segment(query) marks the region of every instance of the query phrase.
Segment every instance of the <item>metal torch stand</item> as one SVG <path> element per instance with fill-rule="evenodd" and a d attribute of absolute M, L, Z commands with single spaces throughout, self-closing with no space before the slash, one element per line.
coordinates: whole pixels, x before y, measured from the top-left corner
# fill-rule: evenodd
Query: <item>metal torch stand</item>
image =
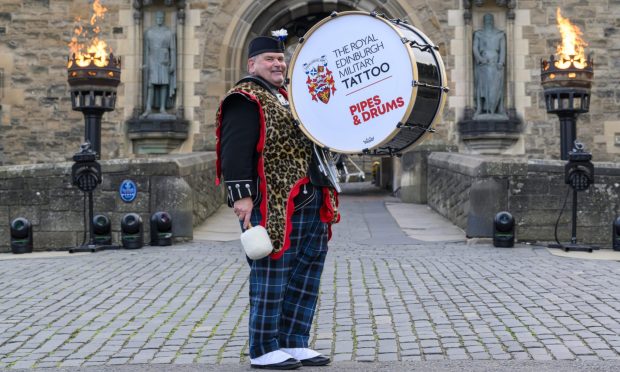
<path fill-rule="evenodd" d="M 593 246 L 577 244 L 577 196 L 578 192 L 577 189 L 573 188 L 572 203 L 572 224 L 571 239 L 571 243 L 565 244 L 557 244 L 553 243 L 548 245 L 549 248 L 557 248 L 562 249 L 566 252 L 571 251 L 586 251 L 590 253 L 601 248 L 597 246 Z"/>
<path fill-rule="evenodd" d="M 574 140 L 574 148 L 571 152 L 567 152 L 568 163 L 565 166 L 565 183 L 569 185 L 573 189 L 572 202 L 572 218 L 571 241 L 569 244 L 549 244 L 548 248 L 559 248 L 567 252 L 571 250 L 576 251 L 586 251 L 591 253 L 594 250 L 600 248 L 597 246 L 581 245 L 577 243 L 577 205 L 578 191 L 586 191 L 594 181 L 594 167 L 591 161 L 592 155 L 585 151 L 583 144 Z M 561 146 L 565 147 L 564 138 Z"/>
<path fill-rule="evenodd" d="M 108 245 L 97 245 L 94 232 L 94 207 L 93 192 L 102 181 L 100 164 L 96 160 L 96 153 L 92 151 L 90 142 L 87 142 L 81 145 L 81 151 L 77 153 L 73 156 L 74 164 L 72 167 L 72 183 L 80 190 L 88 195 L 88 209 L 89 223 L 84 225 L 84 229 L 89 229 L 89 243 L 73 248 L 69 249 L 69 253 L 84 252 L 96 252 L 101 250 L 114 249 L 120 249 L 120 246 Z"/>
<path fill-rule="evenodd" d="M 69 249 L 69 253 L 85 252 L 89 252 L 94 253 L 103 250 L 118 250 L 122 247 L 115 245 L 97 245 L 95 240 L 94 231 L 94 212 L 93 191 L 87 193 L 88 195 L 88 209 L 89 219 L 90 223 L 88 224 L 89 234 L 89 241 L 87 244 L 77 247 Z"/>
<path fill-rule="evenodd" d="M 73 54 L 68 61 L 68 82 L 70 86 L 72 109 L 83 113 L 85 122 L 85 143 L 81 145 L 81 151 L 75 154 L 73 158 L 75 162 L 72 169 L 72 182 L 83 192 L 88 194 L 89 214 L 90 222 L 84 226 L 85 231 L 89 226 L 90 239 L 89 243 L 69 250 L 70 253 L 79 252 L 94 252 L 106 249 L 119 249 L 119 246 L 107 245 L 97 245 L 94 232 L 93 192 L 102 179 L 100 164 L 95 160 L 100 159 L 101 151 L 101 123 L 103 112 L 114 111 L 117 93 L 117 88 L 120 83 L 120 58 L 115 58 L 111 52 L 106 63 L 102 65 L 94 62 L 103 60 L 88 52 L 86 65 Z"/>

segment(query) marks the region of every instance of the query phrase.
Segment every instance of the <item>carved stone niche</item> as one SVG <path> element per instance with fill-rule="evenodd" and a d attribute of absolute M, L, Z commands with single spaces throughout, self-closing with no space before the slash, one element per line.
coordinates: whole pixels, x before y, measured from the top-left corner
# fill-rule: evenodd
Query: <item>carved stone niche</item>
<path fill-rule="evenodd" d="M 138 78 L 140 82 L 135 99 L 137 103 L 132 116 L 127 122 L 128 138 L 132 141 L 134 154 L 167 154 L 178 148 L 188 137 L 190 125 L 184 116 L 184 99 L 182 82 L 183 70 L 183 45 L 177 41 L 183 40 L 186 0 L 133 0 L 134 18 L 137 30 L 134 45 L 141 49 L 137 51 L 137 70 L 142 72 Z"/>
<path fill-rule="evenodd" d="M 517 142 L 520 137 L 521 131 L 521 121 L 516 117 L 480 120 L 472 119 L 463 119 L 458 122 L 458 127 L 461 139 L 472 152 L 480 154 L 500 154 L 505 150 L 509 148 Z"/>
<path fill-rule="evenodd" d="M 468 149 L 477 154 L 502 154 L 519 140 L 522 130 L 521 121 L 515 109 L 514 74 L 514 10 L 517 3 L 513 0 L 497 0 L 493 1 L 477 0 L 463 0 L 466 40 L 466 49 L 471 53 L 467 61 L 466 80 L 469 84 L 467 91 L 467 103 L 462 117 L 458 122 L 458 129 L 461 139 Z M 493 60 L 503 71 L 501 75 L 484 75 L 484 67 L 479 67 L 486 63 L 487 52 L 480 49 L 495 46 L 489 53 L 499 56 L 497 60 Z M 500 88 L 495 87 L 495 94 L 491 94 L 479 85 L 481 75 L 489 85 L 501 80 Z M 495 108 L 485 112 L 484 100 L 499 98 L 499 105 L 490 105 Z M 490 19 L 490 25 L 485 21 L 488 15 Z M 488 69 L 496 70 L 494 65 Z M 475 27 L 474 20 L 479 21 Z M 498 22 L 503 26 L 495 26 Z"/>

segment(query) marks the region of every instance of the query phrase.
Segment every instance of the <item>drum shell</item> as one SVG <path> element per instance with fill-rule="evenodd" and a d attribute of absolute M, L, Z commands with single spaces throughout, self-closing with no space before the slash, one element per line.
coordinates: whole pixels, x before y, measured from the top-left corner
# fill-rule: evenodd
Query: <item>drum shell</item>
<path fill-rule="evenodd" d="M 289 97 L 293 114 L 297 120 L 302 131 L 315 143 L 334 152 L 353 154 L 363 153 L 379 155 L 402 152 L 420 140 L 425 134 L 429 132 L 439 116 L 445 102 L 446 90 L 446 80 L 443 63 L 436 49 L 425 35 L 414 27 L 399 21 L 388 20 L 363 12 L 344 12 L 318 22 L 302 39 L 292 58 L 289 73 Z M 362 15 L 383 21 L 391 27 L 393 31 L 388 37 L 397 39 L 400 47 L 405 48 L 409 57 L 408 61 L 402 62 L 411 64 L 411 80 L 409 87 L 409 98 L 405 112 L 395 120 L 382 123 L 389 132 L 367 147 L 361 146 L 341 148 L 321 139 L 314 130 L 306 117 L 297 113 L 297 96 L 303 94 L 293 89 L 298 85 L 303 85 L 299 77 L 295 82 L 293 71 L 298 68 L 300 63 L 305 62 L 308 58 L 297 60 L 305 45 L 304 41 L 312 36 L 333 19 L 350 15 Z M 348 131 L 338 129 L 334 135 L 348 137 Z M 369 88 L 367 96 L 373 97 Z M 409 84 L 406 80 L 397 83 Z M 329 121 L 321 119 L 320 123 Z M 343 93 L 336 91 L 336 95 Z M 325 49 L 330 50 L 329 45 Z M 398 79 L 397 75 L 394 80 Z"/>
<path fill-rule="evenodd" d="M 436 48 L 432 48 L 432 42 L 420 31 L 409 24 L 398 22 L 395 26 L 409 39 L 417 43 L 409 43 L 416 58 L 416 64 L 419 82 L 425 85 L 417 86 L 417 94 L 412 111 L 402 125 L 396 135 L 382 146 L 372 149 L 372 154 L 382 155 L 403 152 L 414 145 L 420 144 L 426 134 L 433 131 L 432 127 L 438 120 L 443 109 L 447 95 L 445 68 L 441 57 Z"/>

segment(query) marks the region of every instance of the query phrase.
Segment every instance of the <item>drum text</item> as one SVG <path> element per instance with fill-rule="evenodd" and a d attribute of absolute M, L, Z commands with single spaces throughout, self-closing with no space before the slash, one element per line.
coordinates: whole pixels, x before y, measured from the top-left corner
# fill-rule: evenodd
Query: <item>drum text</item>
<path fill-rule="evenodd" d="M 362 61 L 353 63 L 351 66 L 347 66 L 342 69 L 343 70 L 338 70 L 339 74 L 339 77 L 345 77 L 363 69 L 370 66 L 374 65 L 374 57 L 370 57 L 372 58 L 367 58 Z"/>
<path fill-rule="evenodd" d="M 335 65 L 340 78 L 346 78 L 356 73 L 369 73 L 371 68 L 380 63 L 375 61 L 375 54 L 385 50 L 384 42 L 371 33 L 356 40 L 348 42 L 339 48 L 332 50 L 335 60 Z M 344 83 L 348 85 L 349 81 Z M 355 85 L 354 81 L 351 85 Z M 359 83 L 358 79 L 355 80 Z"/>
<path fill-rule="evenodd" d="M 404 100 L 402 97 L 398 97 L 387 102 L 383 102 L 378 94 L 372 97 L 350 106 L 350 112 L 352 116 L 354 125 L 358 125 L 369 120 L 385 114 L 391 111 L 404 106 Z"/>
<path fill-rule="evenodd" d="M 370 34 L 363 37 L 355 41 L 345 45 L 340 48 L 332 50 L 336 57 L 339 57 L 347 54 L 354 50 L 357 50 L 372 43 L 378 41 L 374 34 Z"/>
<path fill-rule="evenodd" d="M 341 80 L 346 86 L 347 89 L 355 86 L 363 82 L 371 79 L 371 77 L 376 77 L 380 75 L 389 71 L 390 70 L 390 66 L 386 61 L 379 66 L 375 66 L 370 69 L 361 72 L 348 78 Z"/>

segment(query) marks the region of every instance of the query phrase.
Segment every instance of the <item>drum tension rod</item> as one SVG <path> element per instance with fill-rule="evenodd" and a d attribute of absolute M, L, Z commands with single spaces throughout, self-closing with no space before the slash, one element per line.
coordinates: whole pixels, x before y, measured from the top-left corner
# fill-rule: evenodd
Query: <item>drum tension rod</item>
<path fill-rule="evenodd" d="M 439 47 L 435 45 L 427 44 L 419 44 L 417 41 L 413 40 L 414 41 L 410 41 L 409 44 L 411 47 L 416 48 L 424 52 L 427 52 L 431 50 L 431 49 L 438 50 L 439 50 Z"/>
<path fill-rule="evenodd" d="M 399 150 L 389 146 L 387 147 L 382 147 L 379 149 L 385 149 L 386 152 L 387 150 L 389 156 L 392 157 L 402 157 L 402 154 L 398 152 Z M 375 149 L 375 153 L 377 153 L 376 151 Z"/>
<path fill-rule="evenodd" d="M 435 133 L 436 131 L 434 128 L 426 127 L 424 125 L 417 123 L 410 123 L 412 124 L 406 123 L 404 124 L 399 122 L 396 126 L 396 128 L 401 129 L 399 128 L 412 129 L 421 129 L 427 132 L 431 133 Z"/>
<path fill-rule="evenodd" d="M 412 86 L 416 87 L 415 86 L 425 87 L 433 89 L 439 89 L 443 91 L 444 92 L 449 92 L 450 88 L 442 86 L 433 85 L 413 80 L 412 85 Z"/>

